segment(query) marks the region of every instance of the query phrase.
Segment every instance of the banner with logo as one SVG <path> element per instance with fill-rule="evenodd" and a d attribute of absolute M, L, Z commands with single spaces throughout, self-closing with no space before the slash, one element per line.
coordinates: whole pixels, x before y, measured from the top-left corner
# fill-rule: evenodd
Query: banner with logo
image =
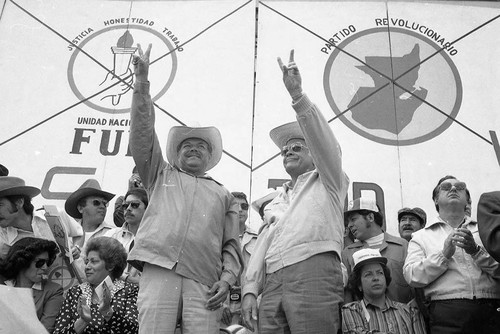
<path fill-rule="evenodd" d="M 498 179 L 499 165 L 497 132 L 500 128 L 499 110 L 500 99 L 494 87 L 500 78 L 499 54 L 500 5 L 492 2 L 376 2 L 315 2 L 261 1 L 259 7 L 258 59 L 254 148 L 254 165 L 259 167 L 253 174 L 253 186 L 262 188 L 271 174 L 278 178 L 286 178 L 281 159 L 267 134 L 275 126 L 295 119 L 290 99 L 283 85 L 276 59 L 279 55 L 287 63 L 290 49 L 295 49 L 295 60 L 302 74 L 304 90 L 323 112 L 342 147 L 344 168 L 350 177 L 349 201 L 361 195 L 375 198 L 386 215 L 387 230 L 397 236 L 397 211 L 404 206 L 424 208 L 430 218 L 437 216 L 432 199 L 432 190 L 442 176 L 451 174 L 468 184 L 472 195 L 474 218 L 477 200 L 482 192 L 500 187 Z"/>
<path fill-rule="evenodd" d="M 397 235 L 396 212 L 403 206 L 421 206 L 431 217 L 436 214 L 430 193 L 440 177 L 451 174 L 468 183 L 475 204 L 483 191 L 498 189 L 499 147 L 498 141 L 500 97 L 495 88 L 500 78 L 499 55 L 500 5 L 494 2 L 276 1 L 41 1 L 18 0 L 4 2 L 0 20 L 0 69 L 4 76 L 0 83 L 2 94 L 0 136 L 0 162 L 9 168 L 11 175 L 23 177 L 28 184 L 42 188 L 42 195 L 34 199 L 37 207 L 47 204 L 63 206 L 65 198 L 88 178 L 98 178 L 103 190 L 123 195 L 134 164 L 128 148 L 129 116 L 133 81 L 131 59 L 139 43 L 144 48 L 152 42 L 151 90 L 156 110 L 156 131 L 161 143 L 165 143 L 169 128 L 174 125 L 217 126 L 223 135 L 224 151 L 221 163 L 208 173 L 232 191 L 244 191 L 255 200 L 287 179 L 278 150 L 269 138 L 269 129 L 296 119 L 275 58 L 288 62 L 290 49 L 295 49 L 295 59 L 302 73 L 304 90 L 322 111 L 342 146 L 344 168 L 352 180 L 347 200 L 363 195 L 375 197 L 387 217 L 387 231 Z M 257 228 L 261 219 L 251 211 L 251 224 Z M 112 221 L 112 208 L 110 204 L 107 221 Z"/>

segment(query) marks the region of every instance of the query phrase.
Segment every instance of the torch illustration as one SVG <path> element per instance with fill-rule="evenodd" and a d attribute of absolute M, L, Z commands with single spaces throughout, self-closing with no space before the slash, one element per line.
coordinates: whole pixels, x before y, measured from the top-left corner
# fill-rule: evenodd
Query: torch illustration
<path fill-rule="evenodd" d="M 114 57 L 113 60 L 113 69 L 112 71 L 116 76 L 121 77 L 125 76 L 129 72 L 131 73 L 129 67 L 132 59 L 132 55 L 136 52 L 137 48 L 132 46 L 134 42 L 133 37 L 127 29 L 124 34 L 118 39 L 116 46 L 112 46 L 111 49 Z M 130 88 L 124 89 L 118 94 L 112 95 L 112 104 L 116 106 L 120 101 L 121 95 L 125 94 Z M 131 75 L 131 80 L 133 80 Z M 130 80 L 130 84 L 132 83 Z"/>

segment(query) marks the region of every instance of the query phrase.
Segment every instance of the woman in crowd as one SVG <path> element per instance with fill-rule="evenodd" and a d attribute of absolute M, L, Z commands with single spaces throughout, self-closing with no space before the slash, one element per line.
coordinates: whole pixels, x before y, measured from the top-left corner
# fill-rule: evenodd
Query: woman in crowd
<path fill-rule="evenodd" d="M 124 216 L 124 224 L 119 228 L 113 229 L 104 235 L 117 240 L 122 244 L 128 253 L 133 248 L 135 237 L 145 211 L 148 205 L 148 199 L 147 192 L 142 188 L 131 188 L 126 194 L 122 203 L 122 208 Z M 121 277 L 123 280 L 137 284 L 139 283 L 140 276 L 140 272 L 136 269 L 128 265 Z"/>
<path fill-rule="evenodd" d="M 49 333 L 53 333 L 55 321 L 63 302 L 63 290 L 60 285 L 50 281 L 45 280 L 48 268 L 53 262 L 59 250 L 56 243 L 53 241 L 29 237 L 26 237 L 16 242 L 10 249 L 5 259 L 0 262 L 0 274 L 2 277 L 2 283 L 9 286 L 32 289 L 36 312 L 39 319 Z"/>
<path fill-rule="evenodd" d="M 74 287 L 69 290 L 60 313 L 57 319 L 55 333 L 138 333 L 138 326 L 137 296 L 138 290 L 137 285 L 126 282 L 120 278 L 126 266 L 127 253 L 120 242 L 108 237 L 96 237 L 88 242 L 86 250 L 86 262 L 85 271 L 87 282 Z"/>
<path fill-rule="evenodd" d="M 387 287 L 391 281 L 390 269 L 387 266 L 387 259 L 381 256 L 379 250 L 375 249 L 366 248 L 353 253 L 354 267 L 349 279 L 348 283 L 353 291 L 358 294 L 360 300 L 347 304 L 342 307 L 342 329 L 344 334 L 369 334 L 374 333 L 387 334 L 391 333 L 398 334 L 421 334 L 426 333 L 424 320 L 416 307 L 412 307 L 398 302 L 392 301 L 386 294 Z"/>

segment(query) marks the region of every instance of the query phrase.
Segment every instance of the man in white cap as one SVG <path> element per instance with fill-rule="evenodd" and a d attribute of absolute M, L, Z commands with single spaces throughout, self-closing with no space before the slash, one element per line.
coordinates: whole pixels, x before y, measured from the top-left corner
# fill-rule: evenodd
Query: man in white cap
<path fill-rule="evenodd" d="M 149 204 L 135 238 L 135 245 L 129 256 L 129 262 L 143 271 L 138 299 L 140 333 L 173 333 L 180 318 L 182 330 L 187 333 L 219 333 L 222 304 L 240 272 L 241 262 L 237 213 L 237 204 L 230 192 L 205 173 L 218 163 L 222 154 L 222 142 L 220 132 L 214 127 L 195 128 L 184 126 L 174 126 L 169 132 L 166 152 L 168 163 L 164 160 L 154 126 L 154 107 L 149 91 L 148 75 L 151 44 L 145 53 L 138 44 L 139 56 L 135 56 L 133 61 L 136 80 L 132 103 L 130 147 L 143 184 L 149 195 Z"/>
<path fill-rule="evenodd" d="M 283 189 L 266 208 L 264 212 L 265 219 L 247 270 L 243 288 L 243 310 L 244 324 L 253 330 L 252 320 L 257 320 L 257 296 L 263 291 L 258 313 L 258 327 L 260 333 L 336 333 L 340 327 L 339 306 L 342 301 L 342 276 L 340 260 L 344 234 L 343 211 L 349 180 L 342 168 L 342 160 L 340 147 L 326 120 L 318 109 L 302 91 L 301 76 L 295 63 L 292 49 L 288 67 L 278 58 L 285 86 L 292 98 L 292 106 L 295 110 L 297 121 L 283 125 L 271 130 L 270 135 L 275 144 L 281 149 L 283 165 L 292 180 L 284 184 Z"/>
<path fill-rule="evenodd" d="M 383 224 L 383 217 L 374 199 L 360 197 L 350 202 L 348 208 L 344 214 L 344 218 L 348 223 L 348 228 L 350 229 L 357 241 L 345 247 L 342 253 L 342 261 L 346 267 L 349 275 L 352 271 L 353 265 L 353 253 L 364 248 L 374 248 L 379 249 L 381 254 L 388 259 L 387 265 L 391 270 L 393 277 L 391 284 L 388 284 L 388 295 L 393 300 L 404 303 L 408 303 L 414 297 L 410 287 L 403 277 L 403 267 L 407 252 L 408 242 L 402 238 L 394 236 L 384 232 L 382 228 Z M 346 302 L 354 300 L 353 292 L 347 287 L 345 295 Z"/>
<path fill-rule="evenodd" d="M 4 258 L 7 254 L 11 246 L 17 241 L 26 237 L 33 237 L 54 240 L 52 232 L 46 220 L 41 216 L 36 214 L 32 202 L 32 198 L 40 194 L 40 189 L 32 186 L 26 186 L 25 181 L 21 178 L 10 176 L 0 176 L 0 258 Z M 78 258 L 80 254 L 80 249 L 74 245 L 71 249 L 73 257 Z M 68 228 L 71 223 L 69 218 L 65 214 L 61 214 L 62 221 Z"/>
<path fill-rule="evenodd" d="M 377 249 L 364 248 L 353 253 L 354 268 L 349 277 L 349 286 L 356 294 L 359 300 L 342 306 L 342 325 L 343 333 L 387 333 L 410 334 L 426 334 L 424 319 L 416 307 L 394 301 L 387 295 L 387 287 L 392 279 L 390 270 L 387 265 L 388 259 L 382 256 Z"/>

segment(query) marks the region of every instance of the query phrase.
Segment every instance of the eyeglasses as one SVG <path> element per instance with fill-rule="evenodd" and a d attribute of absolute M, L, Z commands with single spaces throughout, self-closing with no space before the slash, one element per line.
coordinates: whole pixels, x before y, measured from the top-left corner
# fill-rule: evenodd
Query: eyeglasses
<path fill-rule="evenodd" d="M 48 268 L 51 264 L 52 264 L 50 260 L 48 259 L 39 259 L 35 261 L 35 267 L 38 269 L 42 268 L 46 263 Z"/>
<path fill-rule="evenodd" d="M 297 153 L 307 148 L 306 146 L 300 143 L 294 143 L 283 147 L 281 151 L 281 155 L 283 156 L 287 155 L 288 151 L 290 150 L 296 153 Z"/>
<path fill-rule="evenodd" d="M 453 184 L 449 182 L 444 182 L 440 184 L 440 189 L 444 191 L 449 191 L 453 188 L 451 187 L 455 187 L 457 191 L 462 191 L 466 189 L 467 188 L 466 183 L 462 182 L 457 182 L 454 184 Z"/>
<path fill-rule="evenodd" d="M 93 206 L 98 207 L 101 205 L 104 205 L 102 206 L 106 207 L 108 206 L 108 202 L 106 201 L 94 199 L 93 201 L 92 199 L 92 202 Z"/>
<path fill-rule="evenodd" d="M 249 208 L 249 204 L 245 203 L 240 203 L 240 208 L 243 210 L 248 210 Z"/>
<path fill-rule="evenodd" d="M 127 210 L 131 205 L 132 209 L 138 209 L 140 206 L 141 202 L 136 201 L 138 202 L 133 202 L 123 203 L 121 207 L 122 207 L 123 211 Z"/>

